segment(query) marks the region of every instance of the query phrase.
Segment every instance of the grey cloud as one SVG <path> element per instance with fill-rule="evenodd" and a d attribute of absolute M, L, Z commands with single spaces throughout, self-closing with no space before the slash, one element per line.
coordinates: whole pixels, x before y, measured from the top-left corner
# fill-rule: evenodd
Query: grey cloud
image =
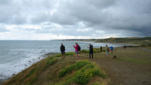
<path fill-rule="evenodd" d="M 35 17 L 40 18 L 38 17 L 42 17 L 40 15 L 46 12 L 49 12 L 54 5 L 54 2 L 55 4 L 56 0 L 50 0 L 52 1 L 46 0 L 31 0 L 33 1 L 29 0 L 5 0 L 7 1 L 3 0 L 0 0 L 0 1 L 2 5 L 0 5 L 0 9 L 1 13 L 0 18 L 0 23 L 13 24 L 23 24 L 34 23 L 36 22 L 32 22 L 31 18 L 32 19 Z M 42 19 L 42 23 L 44 20 L 45 19 Z M 49 16 L 48 14 L 47 16 Z"/>
<path fill-rule="evenodd" d="M 87 26 L 92 27 L 97 30 L 104 30 L 106 31 L 111 30 L 111 32 L 114 30 L 118 31 L 119 30 L 124 30 L 138 32 L 138 34 L 145 34 L 151 32 L 151 28 L 150 30 L 151 24 L 150 26 L 151 20 L 151 13 L 149 9 L 151 8 L 150 3 L 151 5 L 151 1 L 149 0 L 142 1 L 132 0 L 111 0 L 113 1 L 107 0 L 95 0 L 95 1 L 90 0 L 86 2 L 87 1 L 83 0 L 81 1 L 74 1 L 70 3 L 64 4 L 66 5 L 65 8 L 61 9 L 63 10 L 65 9 L 69 11 L 69 13 L 67 13 L 67 15 L 72 16 L 80 21 L 85 21 L 83 22 L 87 23 Z M 102 2 L 104 6 L 99 7 L 97 4 L 101 5 Z M 108 2 L 110 3 L 105 5 L 104 3 L 108 3 Z M 69 19 L 70 21 L 70 18 L 66 18 Z M 60 14 L 62 13 L 57 13 Z M 58 18 L 61 19 L 63 18 Z M 60 12 L 59 10 L 58 12 Z M 64 13 L 66 13 L 65 11 Z M 72 22 L 72 19 L 71 20 Z"/>
<path fill-rule="evenodd" d="M 103 35 L 116 34 L 121 36 L 123 33 L 123 36 L 151 36 L 151 9 L 151 0 L 10 0 L 0 0 L 0 9 L 1 13 L 0 18 L 0 23 L 7 24 L 15 24 L 17 25 L 22 24 L 20 25 L 29 24 L 41 25 L 44 23 L 50 23 L 51 25 L 46 27 L 42 25 L 42 28 L 37 30 L 35 29 L 23 29 L 25 30 L 40 33 L 53 33 L 65 35 L 71 35 L 78 36 L 76 35 L 87 36 L 91 36 L 95 34 L 96 36 Z M 84 29 L 87 28 L 92 28 L 93 32 L 89 31 L 85 32 L 86 33 L 76 31 L 76 29 Z M 58 30 L 58 28 L 53 26 L 53 24 L 58 24 L 62 26 L 62 30 Z M 104 31 L 104 34 L 98 33 L 95 32 L 98 31 Z M 83 26 L 78 22 L 83 22 Z M 21 28 L 17 28 L 22 30 L 24 30 Z M 72 31 L 75 30 L 75 32 Z"/>

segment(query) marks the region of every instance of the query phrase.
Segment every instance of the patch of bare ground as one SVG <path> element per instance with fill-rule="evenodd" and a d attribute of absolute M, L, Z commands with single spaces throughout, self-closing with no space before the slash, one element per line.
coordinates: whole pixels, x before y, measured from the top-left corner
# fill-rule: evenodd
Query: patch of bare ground
<path fill-rule="evenodd" d="M 95 62 L 102 68 L 106 71 L 111 80 L 109 84 L 110 85 L 151 85 L 151 53 L 148 51 L 143 50 L 145 49 L 149 49 L 147 48 L 137 47 L 139 48 L 125 48 L 127 49 L 121 48 L 116 48 L 113 54 L 106 56 L 105 53 L 95 53 L 94 55 L 94 59 L 89 59 L 94 62 Z M 88 54 L 81 54 L 79 58 L 75 58 L 78 59 L 83 59 L 88 58 Z M 117 59 L 112 59 L 113 55 L 116 55 L 117 57 Z"/>

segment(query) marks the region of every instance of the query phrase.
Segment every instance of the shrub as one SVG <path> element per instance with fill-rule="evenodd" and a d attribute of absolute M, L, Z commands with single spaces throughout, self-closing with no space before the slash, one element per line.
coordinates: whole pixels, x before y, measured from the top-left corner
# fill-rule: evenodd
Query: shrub
<path fill-rule="evenodd" d="M 83 53 L 89 53 L 89 51 L 84 49 L 80 51 Z"/>
<path fill-rule="evenodd" d="M 79 85 L 84 85 L 88 84 L 89 81 L 95 76 L 99 76 L 103 78 L 107 77 L 106 76 L 106 74 L 99 69 L 98 68 L 96 65 L 91 63 L 87 61 L 80 61 L 76 63 L 72 65 L 71 65 L 60 72 L 60 76 L 62 77 L 66 74 L 72 72 L 74 70 L 79 70 L 75 72 L 74 73 L 73 75 L 68 77 L 64 82 L 64 83 L 61 84 L 63 85 L 70 85 L 75 83 Z"/>
<path fill-rule="evenodd" d="M 100 51 L 100 49 L 98 48 L 93 48 L 93 52 L 95 53 L 99 53 Z M 84 49 L 80 51 L 83 53 L 89 53 L 89 50 L 86 50 Z"/>
<path fill-rule="evenodd" d="M 92 77 L 96 76 L 100 76 L 100 74 L 103 74 L 98 70 L 100 69 L 94 68 L 88 68 L 90 69 L 81 70 L 75 74 L 74 79 L 73 77 L 73 82 L 74 82 L 81 85 L 86 85 Z M 101 76 L 102 78 L 102 75 Z"/>
<path fill-rule="evenodd" d="M 65 55 L 69 56 L 70 54 L 70 56 L 74 55 L 74 52 L 69 52 L 65 53 Z"/>

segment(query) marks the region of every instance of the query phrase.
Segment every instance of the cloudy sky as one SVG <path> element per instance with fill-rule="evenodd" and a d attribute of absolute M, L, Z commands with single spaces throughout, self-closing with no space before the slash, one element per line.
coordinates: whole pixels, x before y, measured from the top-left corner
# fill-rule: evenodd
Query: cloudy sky
<path fill-rule="evenodd" d="M 119 37 L 126 37 L 147 36 L 151 36 L 151 0 L 0 0 L 0 40 L 41 40 L 60 39 L 83 38 L 98 38 Z"/>

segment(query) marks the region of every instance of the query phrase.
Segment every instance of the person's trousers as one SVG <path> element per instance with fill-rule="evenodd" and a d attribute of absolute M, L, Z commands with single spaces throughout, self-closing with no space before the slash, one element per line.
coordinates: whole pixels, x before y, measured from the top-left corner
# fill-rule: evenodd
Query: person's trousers
<path fill-rule="evenodd" d="M 92 58 L 93 60 L 93 53 L 89 53 L 89 58 Z"/>

